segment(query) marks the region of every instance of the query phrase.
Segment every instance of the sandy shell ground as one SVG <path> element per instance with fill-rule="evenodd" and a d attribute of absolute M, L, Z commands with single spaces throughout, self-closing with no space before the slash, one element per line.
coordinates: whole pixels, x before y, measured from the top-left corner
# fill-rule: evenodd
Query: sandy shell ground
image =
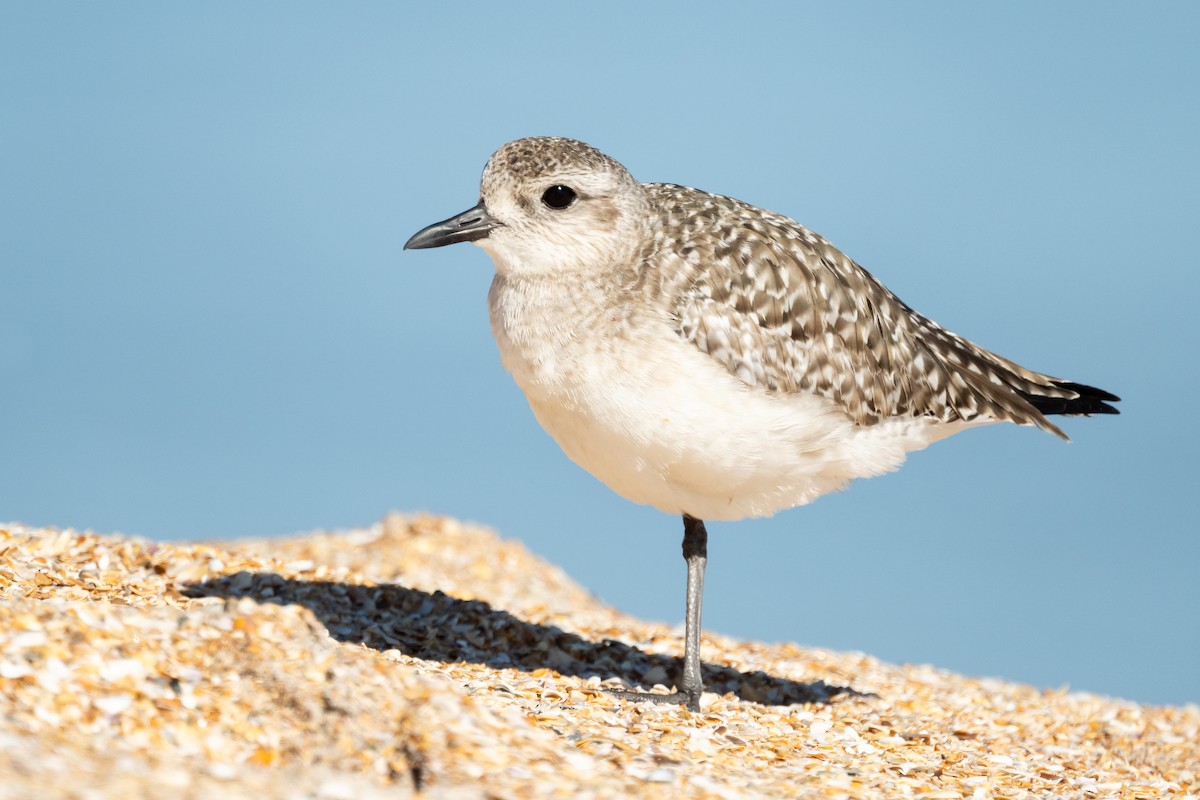
<path fill-rule="evenodd" d="M 603 688 L 642 681 L 669 685 L 679 665 L 680 632 L 626 616 L 596 601 L 557 569 L 495 534 L 445 519 L 393 516 L 368 529 L 215 545 L 181 545 L 71 531 L 0 525 L 0 798 L 296 798 L 785 797 L 856 798 L 1194 798 L 1200 796 L 1200 708 L 1158 707 L 962 676 L 924 666 L 895 666 L 866 656 L 705 636 L 706 685 L 703 712 L 624 703 Z"/>

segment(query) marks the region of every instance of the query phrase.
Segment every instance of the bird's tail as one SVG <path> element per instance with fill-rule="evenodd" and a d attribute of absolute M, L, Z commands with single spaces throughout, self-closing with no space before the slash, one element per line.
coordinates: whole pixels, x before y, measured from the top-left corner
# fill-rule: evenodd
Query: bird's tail
<path fill-rule="evenodd" d="M 1054 396 L 1040 394 L 1035 391 L 1018 391 L 1021 396 L 1043 415 L 1079 415 L 1102 414 L 1120 414 L 1119 410 L 1108 403 L 1121 400 L 1117 396 L 1095 387 L 1068 381 L 1052 380 L 1051 385 L 1057 389 L 1070 393 L 1075 396 L 1061 396 L 1056 392 Z"/>

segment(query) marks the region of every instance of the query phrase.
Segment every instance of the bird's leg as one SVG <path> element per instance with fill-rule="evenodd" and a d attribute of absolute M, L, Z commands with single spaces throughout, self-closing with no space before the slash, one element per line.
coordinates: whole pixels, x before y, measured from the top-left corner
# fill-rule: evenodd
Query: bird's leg
<path fill-rule="evenodd" d="M 683 676 L 675 692 L 667 694 L 621 690 L 613 690 L 613 694 L 625 699 L 684 705 L 693 712 L 699 712 L 699 702 L 703 689 L 700 654 L 701 614 L 704 575 L 707 558 L 707 532 L 703 521 L 683 514 L 684 534 L 682 549 L 687 568 L 684 667 Z"/>
<path fill-rule="evenodd" d="M 688 710 L 699 711 L 699 702 L 703 687 L 700 653 L 701 621 L 704 576 L 707 559 L 707 532 L 703 521 L 684 514 L 683 519 L 685 532 L 682 547 L 687 569 L 686 594 L 684 671 L 682 682 L 678 689 L 688 697 Z"/>

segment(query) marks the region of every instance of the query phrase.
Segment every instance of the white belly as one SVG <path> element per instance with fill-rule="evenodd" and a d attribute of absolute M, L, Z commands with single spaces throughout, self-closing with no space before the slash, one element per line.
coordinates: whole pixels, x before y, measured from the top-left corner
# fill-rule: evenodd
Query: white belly
<path fill-rule="evenodd" d="M 540 325 L 526 326 L 511 298 L 499 297 L 493 288 L 492 323 L 504 364 L 522 388 L 539 422 L 571 459 L 625 498 L 674 514 L 687 513 L 700 519 L 727 520 L 766 515 L 808 502 L 857 478 L 879 474 L 899 467 L 908 452 L 961 428 L 907 419 L 864 428 L 854 425 L 829 399 L 803 395 L 774 395 L 744 384 L 705 354 L 676 335 L 665 322 L 617 325 L 611 314 L 602 314 L 568 332 L 542 337 Z"/>

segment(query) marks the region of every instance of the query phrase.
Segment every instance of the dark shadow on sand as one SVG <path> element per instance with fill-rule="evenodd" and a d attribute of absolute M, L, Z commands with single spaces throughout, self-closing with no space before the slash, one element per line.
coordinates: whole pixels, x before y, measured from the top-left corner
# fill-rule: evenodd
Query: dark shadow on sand
<path fill-rule="evenodd" d="M 555 627 L 526 622 L 481 600 L 463 601 L 437 591 L 430 593 L 397 585 L 363 586 L 338 582 L 288 579 L 273 573 L 242 572 L 186 586 L 183 593 L 189 597 L 249 598 L 262 603 L 301 604 L 311 609 L 336 641 L 365 645 L 381 651 L 396 649 L 412 657 L 439 662 L 472 662 L 495 668 L 515 668 L 526 672 L 548 667 L 564 676 L 614 678 L 637 687 L 646 675 L 658 674 L 657 681 L 669 686 L 683 675 L 681 658 L 648 653 L 615 640 L 591 641 Z M 822 681 L 802 683 L 756 671 L 744 673 L 730 667 L 703 664 L 705 690 L 719 694 L 732 693 L 744 701 L 767 705 L 785 705 L 827 702 L 838 695 L 863 696 L 852 688 L 827 685 Z"/>

